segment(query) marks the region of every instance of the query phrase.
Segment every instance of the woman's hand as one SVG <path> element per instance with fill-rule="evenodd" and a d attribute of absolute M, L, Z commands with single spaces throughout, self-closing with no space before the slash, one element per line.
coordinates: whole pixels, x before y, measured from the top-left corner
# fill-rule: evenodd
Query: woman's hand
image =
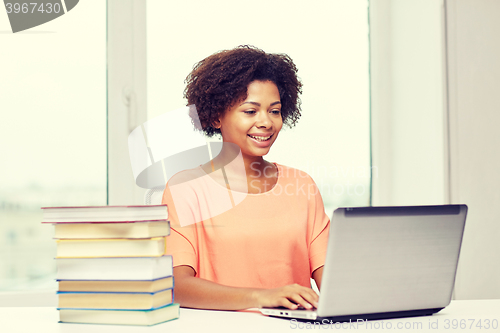
<path fill-rule="evenodd" d="M 271 289 L 261 289 L 253 292 L 253 297 L 258 305 L 258 307 L 277 307 L 281 306 L 295 311 L 300 305 L 306 309 L 310 309 L 318 305 L 319 296 L 312 289 L 296 284 L 288 285 L 283 287 Z"/>

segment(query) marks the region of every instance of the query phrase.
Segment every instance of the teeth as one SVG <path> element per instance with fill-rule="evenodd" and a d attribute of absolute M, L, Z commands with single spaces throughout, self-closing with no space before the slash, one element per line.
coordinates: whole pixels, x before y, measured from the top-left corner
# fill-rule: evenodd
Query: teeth
<path fill-rule="evenodd" d="M 250 135 L 247 135 L 250 137 L 258 141 L 266 141 L 270 139 L 272 135 L 271 135 L 267 137 L 260 137 L 260 136 L 258 137 Z"/>

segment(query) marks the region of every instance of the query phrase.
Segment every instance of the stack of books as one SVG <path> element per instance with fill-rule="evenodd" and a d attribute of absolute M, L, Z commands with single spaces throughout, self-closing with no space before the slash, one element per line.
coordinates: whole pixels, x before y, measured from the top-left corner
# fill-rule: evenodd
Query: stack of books
<path fill-rule="evenodd" d="M 152 325 L 179 318 L 179 304 L 174 304 L 172 256 L 165 255 L 166 242 L 164 237 L 170 235 L 170 227 L 167 217 L 167 209 L 165 205 L 148 205 L 146 206 L 104 206 L 82 207 L 43 207 L 43 223 L 54 224 L 57 247 L 57 273 L 60 322 L 79 323 L 133 325 Z"/>

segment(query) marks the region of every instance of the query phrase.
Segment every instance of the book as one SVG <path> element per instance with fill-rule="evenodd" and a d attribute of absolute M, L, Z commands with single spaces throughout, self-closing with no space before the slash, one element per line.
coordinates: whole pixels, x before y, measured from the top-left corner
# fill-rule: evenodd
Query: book
<path fill-rule="evenodd" d="M 100 292 L 98 291 L 106 292 L 156 292 L 162 290 L 174 288 L 174 280 L 172 275 L 167 277 L 150 280 L 136 280 L 128 281 L 106 280 L 58 280 L 58 291 Z"/>
<path fill-rule="evenodd" d="M 64 239 L 56 240 L 57 245 L 56 254 L 57 258 L 111 257 L 134 257 L 157 256 L 162 256 L 165 252 L 165 237 L 154 237 L 156 238 L 134 239 Z"/>
<path fill-rule="evenodd" d="M 179 304 L 174 303 L 170 305 L 165 306 L 152 310 L 104 310 L 82 309 L 59 309 L 60 322 L 65 323 L 79 323 L 102 324 L 127 325 L 134 325 L 149 326 L 157 324 L 179 318 L 179 314 L 180 308 Z"/>
<path fill-rule="evenodd" d="M 147 221 L 164 220 L 168 218 L 167 205 L 138 205 L 134 206 L 93 206 L 71 207 L 42 207 L 42 223 L 63 223 L 86 222 L 107 222 L 111 223 L 133 221 Z"/>
<path fill-rule="evenodd" d="M 94 239 L 99 238 L 103 239 L 122 238 L 149 238 L 163 236 L 168 236 L 170 233 L 170 225 L 168 220 L 159 220 L 157 221 L 125 222 L 121 223 L 108 223 L 98 222 L 76 223 L 55 223 L 54 226 L 55 231 L 54 238 L 59 239 Z"/>
<path fill-rule="evenodd" d="M 152 293 L 122 292 L 71 292 L 59 291 L 57 292 L 59 300 L 58 305 L 59 308 L 76 308 L 99 309 L 154 309 L 169 304 L 173 303 L 173 288 Z"/>
<path fill-rule="evenodd" d="M 139 257 L 117 258 L 56 258 L 57 273 L 56 280 L 117 280 L 121 281 L 128 280 L 152 280 L 173 275 L 173 265 L 172 256 L 168 255 L 158 257 Z"/>

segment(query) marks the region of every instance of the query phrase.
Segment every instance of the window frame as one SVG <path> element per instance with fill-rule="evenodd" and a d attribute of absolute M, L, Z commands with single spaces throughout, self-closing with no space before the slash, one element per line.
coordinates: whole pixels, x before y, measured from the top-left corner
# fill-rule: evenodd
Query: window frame
<path fill-rule="evenodd" d="M 135 127 L 139 126 L 147 120 L 147 101 L 146 78 L 147 71 L 146 44 L 146 1 L 138 0 L 107 0 L 107 163 L 107 205 L 118 205 L 143 204 L 145 191 L 136 185 L 132 171 L 128 149 L 128 136 Z"/>

